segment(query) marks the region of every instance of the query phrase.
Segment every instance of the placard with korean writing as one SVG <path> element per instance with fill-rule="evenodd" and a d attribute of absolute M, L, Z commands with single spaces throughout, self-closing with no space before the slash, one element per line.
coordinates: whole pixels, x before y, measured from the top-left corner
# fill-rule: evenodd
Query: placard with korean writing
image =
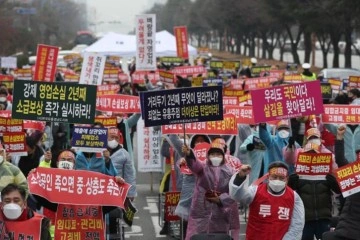
<path fill-rule="evenodd" d="M 114 206 L 123 208 L 126 196 L 131 185 L 126 183 L 122 184 L 118 184 L 113 176 L 110 176 L 96 172 L 80 170 L 69 170 L 54 168 L 46 168 L 38 167 L 35 172 L 30 173 L 27 179 L 29 187 L 29 191 L 34 194 L 41 196 L 52 202 L 65 204 L 84 205 Z"/>
<path fill-rule="evenodd" d="M 96 86 L 86 85 L 80 85 L 76 83 L 63 83 L 57 82 L 51 83 L 23 80 L 14 80 L 14 92 L 22 93 L 24 94 L 14 94 L 13 98 L 12 117 L 18 119 L 23 119 L 44 121 L 72 123 L 93 124 L 95 114 L 96 92 Z"/>
<path fill-rule="evenodd" d="M 81 127 L 75 126 L 73 130 L 73 132 L 71 142 L 71 146 L 76 149 L 80 151 L 87 152 L 103 152 L 107 147 L 107 140 L 108 130 L 105 128 L 95 128 Z"/>
<path fill-rule="evenodd" d="M 132 226 L 134 217 L 138 210 L 136 208 L 133 204 L 131 200 L 128 198 L 126 198 L 124 205 L 124 209 L 122 209 L 123 215 L 123 219 L 126 224 L 130 227 Z"/>
<path fill-rule="evenodd" d="M 108 117 L 102 116 L 99 116 L 95 117 L 95 118 L 94 122 L 104 124 L 102 125 L 106 128 L 116 127 L 117 125 L 117 118 L 115 117 Z"/>
<path fill-rule="evenodd" d="M 183 59 L 187 59 L 189 58 L 188 47 L 188 40 L 187 27 L 185 26 L 177 26 L 175 27 L 174 28 L 174 33 L 176 40 L 177 56 L 183 58 Z"/>
<path fill-rule="evenodd" d="M 145 14 L 143 15 L 137 15 L 135 24 L 136 28 L 136 46 L 137 44 L 136 51 L 136 70 L 156 70 L 157 66 L 156 65 L 156 51 L 155 47 L 156 43 L 156 14 Z"/>
<path fill-rule="evenodd" d="M 7 68 L 16 69 L 17 67 L 17 58 L 15 57 L 1 57 L 0 61 L 1 65 L 0 63 L 1 68 Z"/>
<path fill-rule="evenodd" d="M 356 105 L 339 105 L 328 104 L 324 105 L 324 112 L 322 115 L 322 122 L 324 123 L 345 124 L 359 124 L 360 122 L 360 106 Z"/>
<path fill-rule="evenodd" d="M 141 112 L 140 107 L 140 100 L 138 96 L 125 95 L 121 94 L 117 94 L 115 95 L 106 95 L 100 96 L 96 98 L 96 110 L 101 111 L 107 112 L 126 113 L 139 113 Z"/>
<path fill-rule="evenodd" d="M 321 91 L 323 99 L 331 99 L 332 97 L 332 89 L 330 84 L 328 83 L 321 83 Z"/>
<path fill-rule="evenodd" d="M 26 133 L 13 133 L 5 132 L 7 133 L 3 133 L 3 141 L 5 149 L 7 153 L 11 153 L 12 156 L 26 156 L 28 155 L 26 147 L 25 134 Z"/>
<path fill-rule="evenodd" d="M 165 195 L 165 221 L 176 221 L 180 220 L 180 217 L 175 214 L 175 210 L 177 206 L 180 199 L 180 192 L 166 192 Z"/>
<path fill-rule="evenodd" d="M 275 77 L 260 77 L 258 78 L 249 78 L 245 79 L 245 83 L 244 90 L 252 90 L 261 88 L 265 88 L 270 87 L 272 83 L 277 81 L 278 79 Z"/>
<path fill-rule="evenodd" d="M 57 208 L 56 214 L 56 218 L 54 240 L 74 239 L 83 240 L 90 239 L 105 240 L 105 222 L 103 218 L 103 212 L 101 206 L 91 206 L 73 205 L 69 205 L 59 204 Z"/>
<path fill-rule="evenodd" d="M 180 67 L 176 67 L 170 71 L 176 75 L 178 75 L 186 77 L 189 75 L 196 75 L 203 74 L 207 74 L 207 71 L 205 67 L 201 66 L 182 66 Z"/>
<path fill-rule="evenodd" d="M 108 95 L 117 94 L 120 90 L 120 85 L 118 84 L 108 84 L 104 85 L 98 85 L 97 88 L 97 97 L 104 95 Z"/>
<path fill-rule="evenodd" d="M 133 84 L 137 83 L 138 84 L 144 84 L 145 82 L 145 81 L 146 76 L 148 80 L 153 84 L 155 84 L 158 80 L 159 82 L 160 77 L 159 75 L 159 71 L 135 71 L 131 76 Z"/>
<path fill-rule="evenodd" d="M 212 135 L 238 135 L 237 123 L 235 115 L 227 113 L 229 114 L 224 114 L 224 119 L 220 121 L 197 122 L 189 123 L 185 123 L 185 129 L 183 124 L 179 124 L 163 125 L 162 128 L 162 134 L 183 134 L 186 128 L 186 134 L 202 134 L 205 132 Z"/>
<path fill-rule="evenodd" d="M 52 82 L 55 80 L 55 75 L 57 64 L 57 60 L 58 56 L 59 48 L 55 46 L 44 45 L 42 44 L 38 44 L 37 49 L 37 53 L 35 66 L 35 70 L 33 78 L 33 80 L 39 81 Z"/>
<path fill-rule="evenodd" d="M 259 76 L 261 72 L 265 71 L 269 71 L 271 68 L 271 66 L 252 66 L 251 69 L 251 74 L 254 75 Z"/>
<path fill-rule="evenodd" d="M 31 68 L 24 68 L 20 69 L 17 69 L 15 72 L 17 79 L 26 80 L 32 80 L 32 72 Z"/>
<path fill-rule="evenodd" d="M 253 111 L 252 107 L 250 106 L 235 106 L 225 105 L 224 108 L 224 113 L 226 114 L 230 114 L 228 113 L 235 115 L 235 117 L 237 121 L 238 124 L 254 124 Z"/>
<path fill-rule="evenodd" d="M 335 175 L 341 191 L 343 196 L 345 198 L 356 193 L 360 192 L 360 161 L 356 161 L 354 162 L 342 167 L 335 170 Z"/>
<path fill-rule="evenodd" d="M 348 84 L 350 88 L 360 88 L 360 76 L 349 76 L 349 84 Z"/>
<path fill-rule="evenodd" d="M 6 132 L 13 133 L 23 133 L 23 120 L 19 119 L 15 119 L 11 118 L 3 117 L 0 116 L 0 136 L 2 136 L 2 134 Z"/>
<path fill-rule="evenodd" d="M 270 121 L 297 117 L 323 113 L 324 109 L 322 99 L 320 81 L 311 81 L 302 83 L 278 86 L 270 88 L 260 89 L 251 91 L 251 98 L 257 100 L 253 102 L 253 109 L 254 119 L 256 123 L 266 122 Z"/>
<path fill-rule="evenodd" d="M 172 124 L 193 122 L 214 121 L 223 120 L 222 91 L 222 86 L 212 86 L 210 87 L 196 87 L 177 89 L 166 90 L 146 92 L 141 92 L 140 96 L 142 116 L 144 115 L 145 127 Z"/>
<path fill-rule="evenodd" d="M 103 74 L 103 81 L 106 82 L 117 82 L 118 80 L 118 76 L 120 71 L 118 67 L 105 67 Z"/>
<path fill-rule="evenodd" d="M 299 153 L 297 158 L 296 167 L 296 173 L 300 176 L 298 177 L 302 179 L 313 180 L 325 180 L 326 174 L 330 173 L 332 170 L 332 163 L 334 160 L 332 157 L 332 153 Z"/>
<path fill-rule="evenodd" d="M 202 142 L 195 145 L 194 149 L 193 147 L 193 152 L 196 159 L 198 161 L 204 164 L 206 163 L 208 151 L 210 147 L 210 144 L 206 142 Z M 193 174 L 191 170 L 188 167 L 186 162 L 180 165 L 180 171 L 182 174 L 191 175 Z M 169 142 L 171 141 L 169 140 L 168 140 Z"/>
<path fill-rule="evenodd" d="M 161 141 L 160 143 L 161 135 L 161 131 L 153 128 L 153 127 L 148 128 L 144 127 L 144 121 L 140 118 L 137 124 L 137 132 L 138 136 L 137 140 L 138 158 L 138 172 L 162 172 L 162 167 L 160 151 Z"/>
<path fill-rule="evenodd" d="M 203 82 L 203 86 L 222 86 L 223 84 L 223 79 L 219 78 L 220 79 L 204 79 Z"/>
<path fill-rule="evenodd" d="M 85 53 L 81 71 L 79 83 L 81 84 L 96 85 L 101 85 L 103 77 L 105 64 L 106 60 L 106 56 L 100 54 L 94 53 Z"/>

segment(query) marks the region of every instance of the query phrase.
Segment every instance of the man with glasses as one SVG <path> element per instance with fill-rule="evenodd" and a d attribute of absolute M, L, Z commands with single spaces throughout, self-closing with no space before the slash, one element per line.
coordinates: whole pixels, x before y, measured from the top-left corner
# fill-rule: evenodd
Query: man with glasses
<path fill-rule="evenodd" d="M 229 185 L 230 196 L 236 200 L 243 204 L 249 205 L 249 217 L 246 234 L 248 240 L 265 239 L 275 239 L 292 240 L 301 239 L 304 223 L 304 206 L 302 201 L 298 194 L 290 188 L 286 186 L 288 178 L 288 168 L 286 164 L 282 162 L 277 161 L 269 164 L 268 177 L 268 182 L 261 183 L 257 186 L 254 185 L 248 186 L 249 176 L 251 169 L 250 165 L 242 165 L 238 173 L 234 174 L 231 179 Z"/>

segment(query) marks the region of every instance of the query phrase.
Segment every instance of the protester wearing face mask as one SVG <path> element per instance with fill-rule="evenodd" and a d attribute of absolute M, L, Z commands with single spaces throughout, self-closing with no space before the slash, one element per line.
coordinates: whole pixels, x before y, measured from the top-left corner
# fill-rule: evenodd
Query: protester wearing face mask
<path fill-rule="evenodd" d="M 18 167 L 14 165 L 7 161 L 6 160 L 6 152 L 1 143 L 0 146 L 0 191 L 9 184 L 12 183 L 17 184 L 28 192 L 28 186 L 27 181 L 24 175 Z"/>
<path fill-rule="evenodd" d="M 1 205 L 1 218 L 4 219 L 5 225 L 9 233 L 13 233 L 12 239 L 22 239 L 45 240 L 51 240 L 51 236 L 49 231 L 50 223 L 49 219 L 39 214 L 27 207 L 26 197 L 26 193 L 25 189 L 15 184 L 8 184 L 1 192 L 1 198 L 2 202 Z"/>
<path fill-rule="evenodd" d="M 107 151 L 109 152 L 109 156 L 110 160 L 119 174 L 127 183 L 132 184 L 128 192 L 127 196 L 132 202 L 137 195 L 136 188 L 136 174 L 132 160 L 130 157 L 128 152 L 122 147 L 123 141 L 123 137 L 119 129 L 114 127 L 108 129 L 108 147 Z M 109 234 L 116 234 L 118 229 L 117 220 L 122 218 L 122 211 L 119 207 L 109 213 Z M 106 153 L 104 156 L 108 154 Z M 124 231 L 121 232 L 124 233 Z"/>
<path fill-rule="evenodd" d="M 276 132 L 275 136 L 271 135 L 267 128 L 267 126 L 264 122 L 259 125 L 259 137 L 262 142 L 266 148 L 264 156 L 264 169 L 268 169 L 269 165 L 276 160 L 284 162 L 283 152 L 283 148 L 289 144 L 292 146 L 293 144 L 296 148 L 300 147 L 298 143 L 297 144 L 291 136 L 290 138 L 290 124 L 288 120 L 282 120 L 277 123 L 276 128 Z M 291 174 L 294 170 L 293 166 L 289 166 L 289 171 Z"/>
<path fill-rule="evenodd" d="M 290 175 L 288 185 L 290 187 L 297 192 L 303 201 L 305 210 L 305 224 L 302 237 L 302 240 L 313 240 L 315 235 L 316 239 L 321 239 L 324 232 L 330 230 L 330 224 L 332 216 L 332 192 L 339 194 L 340 190 L 335 178 L 329 172 L 326 177 L 326 179 L 321 180 L 307 179 L 299 178 L 299 175 L 295 173 Z M 311 128 L 306 133 L 308 143 L 302 148 L 296 150 L 295 157 L 296 160 L 299 153 L 304 153 L 313 154 L 313 156 L 323 153 L 331 153 L 328 149 L 321 145 L 320 133 L 317 128 Z M 332 153 L 332 170 L 336 169 L 337 165 L 335 161 L 335 157 Z"/>
<path fill-rule="evenodd" d="M 8 93 L 6 89 L 1 88 L 0 91 L 0 110 L 7 110 L 11 111 L 12 110 L 12 106 L 11 102 L 8 101 L 7 96 L 8 98 Z"/>
<path fill-rule="evenodd" d="M 188 146 L 184 145 L 183 150 L 187 164 L 190 169 L 197 178 L 193 195 L 187 229 L 186 240 L 189 240 L 193 235 L 201 233 L 222 233 L 231 234 L 231 237 L 236 240 L 239 239 L 239 232 L 235 230 L 240 228 L 240 226 L 232 226 L 229 224 L 235 222 L 230 218 L 239 217 L 237 203 L 229 197 L 229 181 L 231 177 L 235 172 L 234 168 L 229 168 L 225 163 L 225 157 L 224 150 L 220 144 L 216 143 L 212 143 L 208 151 L 205 165 L 198 161 Z"/>
<path fill-rule="evenodd" d="M 232 176 L 229 185 L 230 196 L 237 201 L 243 204 L 249 205 L 249 216 L 247 224 L 246 236 L 246 240 L 271 239 L 296 240 L 301 238 L 302 232 L 304 225 L 304 205 L 299 195 L 286 185 L 288 177 L 288 168 L 286 164 L 282 162 L 277 161 L 269 164 L 268 175 L 268 182 L 261 183 L 258 185 L 248 185 L 250 169 L 250 165 L 242 165 L 240 171 Z"/>
<path fill-rule="evenodd" d="M 360 105 L 360 90 L 356 88 L 352 88 L 354 89 L 350 89 L 347 94 L 348 96 L 348 100 L 351 106 L 352 105 Z"/>

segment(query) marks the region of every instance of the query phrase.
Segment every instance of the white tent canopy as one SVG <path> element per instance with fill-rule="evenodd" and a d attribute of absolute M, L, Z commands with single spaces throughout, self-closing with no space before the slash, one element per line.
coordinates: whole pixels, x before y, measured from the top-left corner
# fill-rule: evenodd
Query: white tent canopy
<path fill-rule="evenodd" d="M 132 57 L 136 55 L 136 37 L 133 35 L 126 35 L 110 32 L 84 50 L 84 52 L 93 52 L 100 53 L 106 55 L 112 55 L 124 57 Z M 176 40 L 173 35 L 166 31 L 156 32 L 156 57 L 171 56 L 177 56 L 176 45 Z M 197 55 L 197 49 L 189 45 L 188 46 L 189 56 L 193 56 Z"/>

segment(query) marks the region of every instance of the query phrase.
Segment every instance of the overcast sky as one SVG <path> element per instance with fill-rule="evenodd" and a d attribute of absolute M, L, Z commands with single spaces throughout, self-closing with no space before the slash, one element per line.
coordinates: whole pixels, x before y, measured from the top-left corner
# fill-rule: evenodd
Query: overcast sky
<path fill-rule="evenodd" d="M 105 33 L 111 31 L 125 34 L 133 30 L 134 30 L 135 16 L 149 9 L 156 3 L 164 3 L 168 0 L 87 0 L 88 10 L 88 18 L 90 22 L 99 23 L 95 26 L 91 26 L 90 29 L 91 30 L 98 33 Z M 122 23 L 115 24 L 107 23 L 110 21 L 117 21 Z"/>

